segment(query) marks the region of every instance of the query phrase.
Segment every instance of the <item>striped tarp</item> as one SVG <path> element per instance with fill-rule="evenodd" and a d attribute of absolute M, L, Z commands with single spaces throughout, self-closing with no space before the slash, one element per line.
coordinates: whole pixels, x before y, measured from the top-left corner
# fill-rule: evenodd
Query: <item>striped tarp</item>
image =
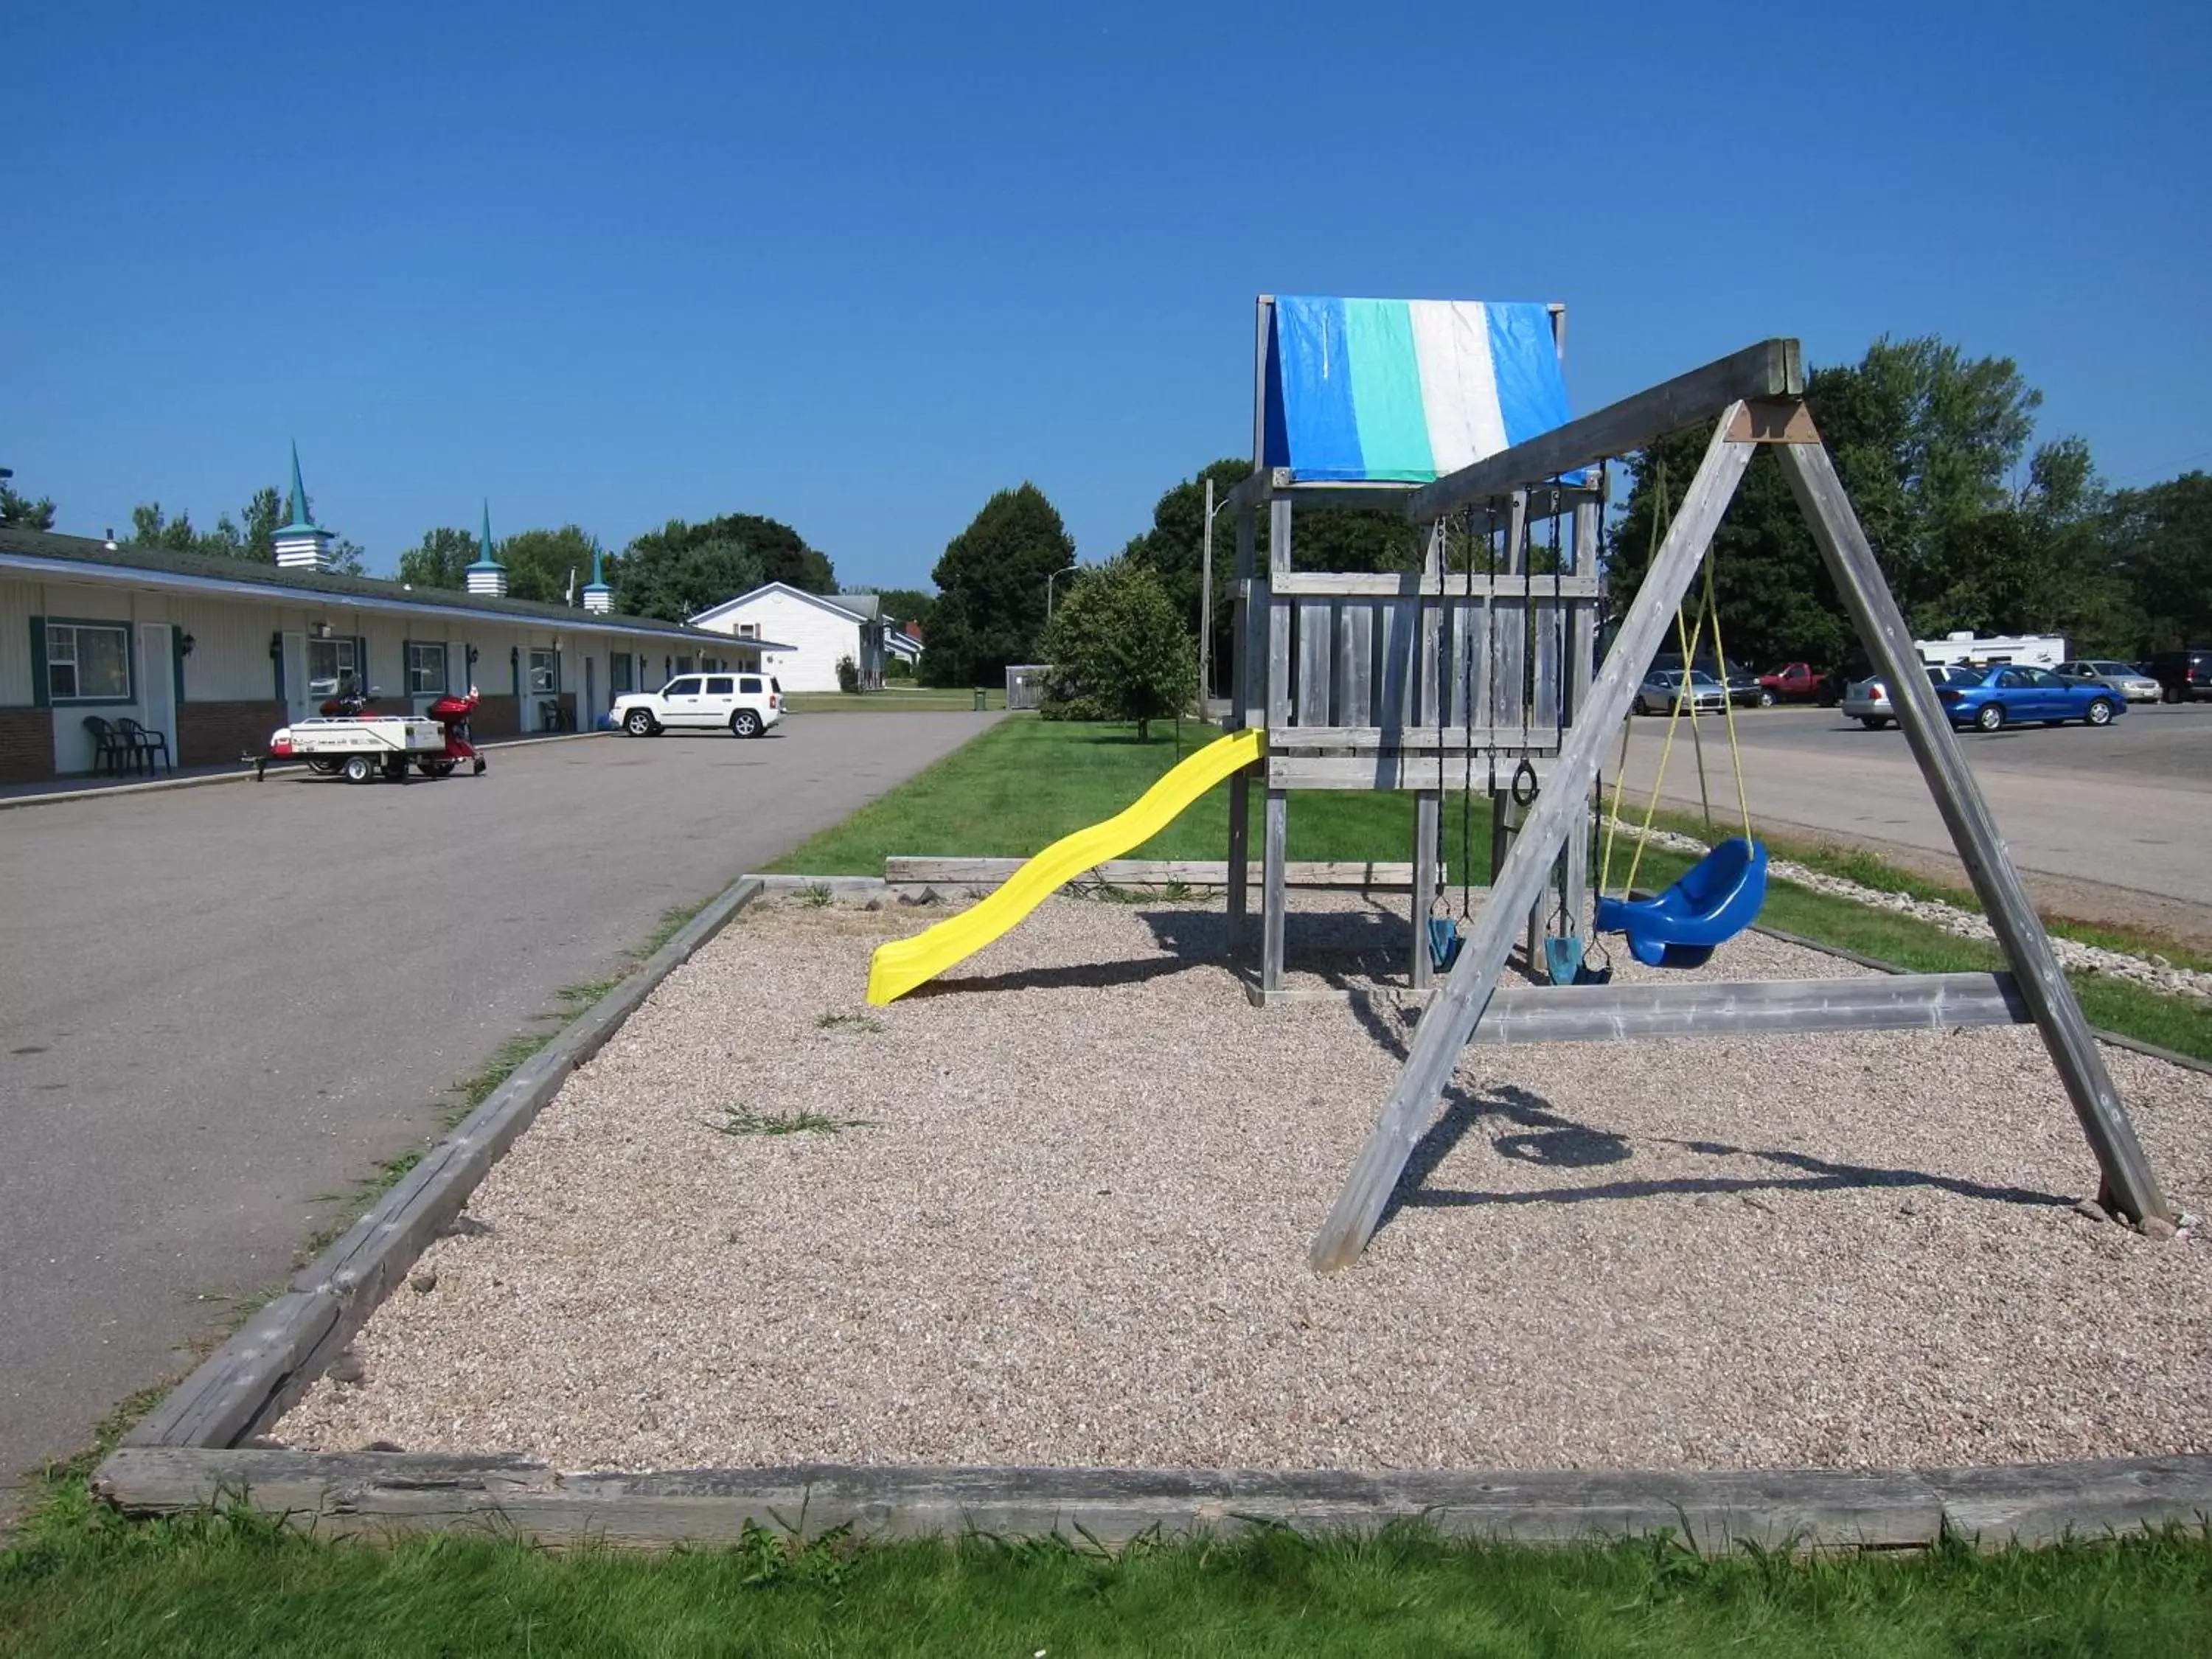
<path fill-rule="evenodd" d="M 1265 465 L 1290 468 L 1295 480 L 1428 482 L 1565 422 L 1570 414 L 1547 307 L 1542 304 L 1279 296 L 1273 304 L 1267 365 Z"/>

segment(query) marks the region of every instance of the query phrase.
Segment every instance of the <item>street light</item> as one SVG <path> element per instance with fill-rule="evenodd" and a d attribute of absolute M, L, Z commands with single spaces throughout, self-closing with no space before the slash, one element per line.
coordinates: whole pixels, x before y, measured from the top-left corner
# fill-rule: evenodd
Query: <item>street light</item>
<path fill-rule="evenodd" d="M 1199 676 L 1200 682 L 1200 711 L 1203 717 L 1206 699 L 1210 696 L 1212 556 L 1213 521 L 1218 513 L 1228 505 L 1226 500 L 1216 506 L 1214 480 L 1210 476 L 1205 479 L 1205 516 L 1202 540 L 1201 608 L 1199 649 Z"/>
<path fill-rule="evenodd" d="M 1048 624 L 1051 618 L 1053 605 L 1053 585 L 1059 575 L 1069 574 L 1077 568 L 1077 565 L 1072 564 L 1048 574 L 1047 586 L 1048 592 L 1047 620 Z"/>

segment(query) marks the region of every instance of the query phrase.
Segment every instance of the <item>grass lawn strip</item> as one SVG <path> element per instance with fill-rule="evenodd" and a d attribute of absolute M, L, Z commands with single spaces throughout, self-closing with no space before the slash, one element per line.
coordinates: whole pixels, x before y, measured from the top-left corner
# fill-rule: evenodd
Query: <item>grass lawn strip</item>
<path fill-rule="evenodd" d="M 770 869 L 795 873 L 881 876 L 885 857 L 901 854 L 1028 857 L 1060 836 L 1121 811 L 1182 757 L 1218 733 L 1188 723 L 1178 738 L 1170 728 L 1139 745 L 1131 727 L 1016 719 L 1006 720 L 775 862 Z M 1926 922 L 1778 881 L 1771 883 L 1762 922 L 1921 972 L 1997 970 L 2004 965 L 1995 944 L 1957 938 Z M 1402 860 L 1411 855 L 1413 811 L 1409 796 L 1385 792 L 1299 792 L 1289 814 L 1288 856 L 1295 860 Z M 2068 972 L 2092 1024 L 2212 1064 L 2212 1005 L 2100 975 Z M 1974 896 L 1911 876 L 1862 851 L 1773 842 L 1772 851 L 1866 887 L 1926 897 L 1974 912 Z M 1228 784 L 1207 793 L 1165 831 L 1129 857 L 1218 860 L 1226 854 Z M 1473 848 L 1472 876 L 1486 883 L 1490 815 L 1486 794 L 1477 793 L 1463 821 L 1461 795 L 1449 792 L 1443 809 L 1446 856 L 1456 882 Z M 2054 934 L 2108 948 L 2161 954 L 2179 968 L 2212 967 L 2169 940 L 2060 922 L 2051 923 Z M 1688 868 L 1691 858 L 1657 848 L 1645 854 L 1638 884 L 1661 887 Z M 1679 832 L 1700 829 L 1696 817 L 1661 813 L 1661 821 Z M 1625 869 L 1626 842 L 1615 848 L 1615 880 Z"/>

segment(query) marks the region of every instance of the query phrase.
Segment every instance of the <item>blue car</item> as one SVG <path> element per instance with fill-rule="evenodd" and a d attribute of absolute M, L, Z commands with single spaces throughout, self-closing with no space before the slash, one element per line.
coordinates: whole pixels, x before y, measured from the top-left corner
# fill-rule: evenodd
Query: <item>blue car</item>
<path fill-rule="evenodd" d="M 1997 732 L 2009 723 L 2082 721 L 2093 726 L 2104 726 L 2127 710 L 2126 700 L 2102 682 L 2063 678 L 2045 669 L 2014 665 L 2003 665 L 1957 672 L 1936 693 L 1954 726 L 1972 726 L 1984 732 Z"/>

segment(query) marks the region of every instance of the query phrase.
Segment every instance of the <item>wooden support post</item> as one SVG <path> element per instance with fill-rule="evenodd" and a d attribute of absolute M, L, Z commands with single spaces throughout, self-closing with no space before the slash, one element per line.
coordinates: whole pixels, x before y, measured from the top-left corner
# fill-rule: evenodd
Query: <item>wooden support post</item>
<path fill-rule="evenodd" d="M 1823 446 L 1789 443 L 1772 446 L 1837 587 L 1892 696 L 1897 716 L 2100 1165 L 2106 1186 L 2100 1202 L 2131 1220 L 2171 1219 L 2171 1212 L 2035 909 L 2010 859 L 1831 459 Z"/>
<path fill-rule="evenodd" d="M 1514 936 L 1544 884 L 1558 851 L 1581 812 L 1596 773 L 1601 749 L 1625 716 L 1644 665 L 1648 662 L 1757 446 L 1724 436 L 1736 406 L 1723 408 L 1718 427 L 1591 694 L 1589 707 L 1570 731 L 1550 787 L 1541 793 L 1447 981 L 1421 1016 L 1403 1071 L 1310 1254 L 1316 1271 L 1335 1272 L 1355 1261 L 1373 1231 L 1496 987 Z"/>
<path fill-rule="evenodd" d="M 1267 791 L 1262 855 L 1263 868 L 1261 986 L 1264 991 L 1280 990 L 1284 969 L 1285 896 L 1284 867 L 1286 856 L 1287 793 L 1272 786 Z M 1291 600 L 1270 593 L 1268 601 L 1266 715 L 1270 732 L 1285 729 L 1292 720 L 1293 674 L 1291 649 Z M 1291 501 L 1279 496 L 1269 501 L 1269 572 L 1271 579 L 1291 570 L 1293 527 Z"/>
<path fill-rule="evenodd" d="M 1437 853 L 1441 819 L 1439 791 L 1425 790 L 1416 792 L 1413 864 L 1415 874 L 1411 904 L 1412 934 L 1410 984 L 1417 989 L 1431 985 L 1432 966 L 1427 935 L 1427 921 L 1436 895 Z"/>
<path fill-rule="evenodd" d="M 1260 722 L 1262 704 L 1255 687 L 1258 656 L 1253 647 L 1253 580 L 1256 543 L 1255 511 L 1245 507 L 1236 518 L 1235 594 L 1232 626 L 1231 730 L 1244 730 Z M 1251 772 L 1248 770 L 1230 780 L 1228 862 L 1230 872 L 1224 946 L 1232 962 L 1243 952 L 1249 905 L 1247 869 L 1249 854 L 1249 799 Z M 1259 605 L 1263 613 L 1272 607 L 1262 588 Z"/>
<path fill-rule="evenodd" d="M 1593 602 L 1576 603 L 1567 633 L 1567 663 L 1564 672 L 1565 719 L 1570 727 L 1580 720 L 1589 694 L 1595 654 L 1596 611 Z M 1588 926 L 1592 810 L 1586 794 L 1579 823 L 1571 834 L 1564 854 L 1563 902 L 1571 933 L 1582 934 Z M 1601 509 L 1596 501 L 1581 501 L 1574 508 L 1573 574 L 1578 577 L 1595 574 Z"/>

